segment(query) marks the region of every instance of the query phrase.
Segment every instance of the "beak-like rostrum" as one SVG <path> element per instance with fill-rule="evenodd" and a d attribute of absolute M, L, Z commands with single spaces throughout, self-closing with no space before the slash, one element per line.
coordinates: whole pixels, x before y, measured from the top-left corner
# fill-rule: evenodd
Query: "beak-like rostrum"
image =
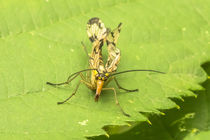
<path fill-rule="evenodd" d="M 96 91 L 95 100 L 97 102 L 99 98 L 101 91 L 103 87 L 104 81 L 102 80 L 97 80 L 97 87 Z"/>

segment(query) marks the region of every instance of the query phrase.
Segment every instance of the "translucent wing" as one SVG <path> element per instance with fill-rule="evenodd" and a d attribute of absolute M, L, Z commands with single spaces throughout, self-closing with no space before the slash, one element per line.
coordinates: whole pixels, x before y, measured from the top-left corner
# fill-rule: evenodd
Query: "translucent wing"
<path fill-rule="evenodd" d="M 113 72 L 117 70 L 117 67 L 120 61 L 120 51 L 116 46 L 116 44 L 118 40 L 121 29 L 121 25 L 123 24 L 120 23 L 117 28 L 110 32 L 107 37 L 106 41 L 108 50 L 108 57 L 107 62 L 105 68 L 107 72 Z"/>

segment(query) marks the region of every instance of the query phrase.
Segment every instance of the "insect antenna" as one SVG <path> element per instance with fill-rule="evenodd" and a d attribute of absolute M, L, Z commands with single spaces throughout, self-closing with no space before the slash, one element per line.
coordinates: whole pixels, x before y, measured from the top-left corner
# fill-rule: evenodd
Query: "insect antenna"
<path fill-rule="evenodd" d="M 112 76 L 125 73 L 129 72 L 142 71 L 154 72 L 157 73 L 165 74 L 167 73 L 155 70 L 139 69 L 134 69 L 136 70 L 129 70 L 118 72 L 111 74 L 109 75 Z"/>
<path fill-rule="evenodd" d="M 85 69 L 74 73 L 69 76 L 66 82 L 58 83 L 56 83 L 46 82 L 46 84 L 54 86 L 65 85 L 63 84 L 68 84 L 74 79 L 82 72 L 88 71 L 95 70 L 98 72 L 98 70 L 96 69 Z"/>

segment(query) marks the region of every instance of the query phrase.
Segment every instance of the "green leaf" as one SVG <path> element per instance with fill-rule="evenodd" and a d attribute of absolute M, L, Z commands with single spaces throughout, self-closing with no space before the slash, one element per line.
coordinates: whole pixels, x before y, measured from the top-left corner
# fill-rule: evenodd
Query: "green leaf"
<path fill-rule="evenodd" d="M 208 140 L 210 136 L 210 131 L 204 132 L 206 131 L 203 131 L 201 132 L 197 135 L 196 136 L 192 134 L 192 136 L 188 136 L 188 137 L 184 139 L 187 140 Z"/>
<path fill-rule="evenodd" d="M 170 112 L 169 117 L 171 118 L 167 122 L 165 118 L 166 125 L 168 122 L 172 124 L 172 129 L 169 129 L 173 135 L 177 137 L 178 138 L 191 139 L 195 140 L 200 139 L 207 139 L 207 137 L 206 136 L 210 134 L 209 129 L 210 131 L 209 120 L 209 110 L 210 106 L 209 102 L 210 96 L 210 79 L 208 79 L 203 85 L 205 89 L 205 91 L 200 91 L 197 99 L 192 99 L 190 98 L 185 101 L 182 105 L 184 107 L 182 111 L 180 112 Z M 210 74 L 210 63 L 205 63 L 204 67 L 207 72 L 209 76 Z M 177 120 L 172 122 L 172 120 L 176 117 L 172 117 L 172 113 L 176 113 L 178 118 Z"/>
<path fill-rule="evenodd" d="M 169 119 L 165 118 L 164 121 L 165 125 L 171 124 L 168 130 L 170 130 L 172 135 L 176 137 L 177 139 L 207 139 L 207 137 L 205 138 L 205 137 L 207 133 L 202 133 L 209 130 L 209 110 L 210 106 L 209 102 L 210 96 L 210 80 L 208 79 L 203 85 L 204 89 L 206 90 L 197 92 L 199 95 L 197 99 L 190 98 L 188 99 L 183 103 L 180 105 L 184 107 L 183 108 L 180 112 L 169 112 Z M 209 76 L 210 72 L 210 63 L 206 63 L 204 66 L 205 69 Z M 172 117 L 174 113 L 178 115 L 176 115 L 176 119 L 175 121 L 175 117 Z"/>
<path fill-rule="evenodd" d="M 0 139 L 7 139 L 84 139 L 84 136 L 88 136 L 101 135 L 106 133 L 101 128 L 107 125 L 126 125 L 128 121 L 145 121 L 149 119 L 140 112 L 147 112 L 161 114 L 160 110 L 178 107 L 170 98 L 175 98 L 182 99 L 183 96 L 196 96 L 191 90 L 199 90 L 203 88 L 198 84 L 202 82 L 206 79 L 206 74 L 200 66 L 203 63 L 210 60 L 209 39 L 209 16 L 208 1 L 199 2 L 193 1 L 189 4 L 187 0 L 178 2 L 176 1 L 128 1 L 124 0 L 108 1 L 103 0 L 85 1 L 61 1 L 56 0 L 36 1 L 9 0 L 0 2 L 0 47 L 1 58 L 0 63 L 0 112 L 1 116 L 0 123 Z M 130 118 L 123 116 L 119 109 L 115 104 L 114 96 L 112 92 L 103 92 L 99 102 L 94 103 L 94 93 L 82 85 L 74 98 L 68 103 L 58 106 L 55 102 L 65 100 L 73 91 L 79 79 L 75 80 L 68 87 L 55 88 L 45 85 L 46 81 L 55 82 L 63 82 L 72 73 L 88 67 L 87 57 L 83 51 L 80 42 L 82 41 L 87 45 L 89 50 L 91 50 L 91 44 L 88 40 L 85 29 L 87 20 L 95 16 L 100 17 L 104 22 L 107 27 L 115 28 L 119 22 L 123 22 L 123 26 L 118 45 L 122 53 L 121 60 L 118 71 L 140 68 L 143 69 L 152 69 L 165 72 L 168 74 L 138 73 L 131 73 L 122 75 L 117 78 L 123 87 L 130 88 L 139 88 L 141 91 L 134 93 L 124 93 L 117 89 L 119 102 L 126 112 L 130 114 Z M 110 83 L 109 87 L 115 87 L 114 83 Z"/>
<path fill-rule="evenodd" d="M 209 102 L 210 96 L 210 78 L 202 84 L 206 90 L 197 92 L 199 97 L 195 98 L 191 97 L 185 98 L 184 102 L 178 101 L 176 102 L 181 106 L 181 110 L 173 109 L 167 111 L 165 116 L 150 115 L 150 119 L 152 123 L 150 126 L 148 123 L 133 123 L 131 127 L 125 126 L 106 128 L 108 132 L 114 134 L 110 136 L 109 140 L 121 139 L 122 140 L 133 139 L 152 140 L 156 139 L 179 140 L 205 140 L 209 139 L 210 130 L 209 121 L 209 110 L 210 106 Z M 203 66 L 209 76 L 210 72 L 210 63 L 207 63 Z M 100 139 L 107 139 L 105 136 L 95 137 L 95 140 Z M 129 130 L 130 131 L 120 134 L 116 134 L 125 130 Z"/>

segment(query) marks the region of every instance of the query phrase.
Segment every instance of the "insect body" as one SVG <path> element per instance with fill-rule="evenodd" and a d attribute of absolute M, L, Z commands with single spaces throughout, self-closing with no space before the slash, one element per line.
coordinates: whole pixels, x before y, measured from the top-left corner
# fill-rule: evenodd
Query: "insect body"
<path fill-rule="evenodd" d="M 118 39 L 121 28 L 121 22 L 119 25 L 115 30 L 111 31 L 105 27 L 103 22 L 98 18 L 93 18 L 88 21 L 87 26 L 87 33 L 89 38 L 92 43 L 92 50 L 89 61 L 90 67 L 92 69 L 98 69 L 94 71 L 92 71 L 91 76 L 90 82 L 92 86 L 91 89 L 95 90 L 96 89 L 95 101 L 97 101 L 99 97 L 105 81 L 108 79 L 109 73 L 116 71 L 120 58 L 120 50 L 116 47 L 117 39 Z M 102 47 L 105 42 L 106 40 L 108 51 L 108 59 L 106 65 L 105 67 L 104 64 L 102 56 Z"/>
<path fill-rule="evenodd" d="M 118 64 L 119 64 L 120 60 L 120 51 L 116 46 L 117 41 L 119 37 L 119 34 L 121 30 L 121 26 L 122 24 L 120 23 L 117 28 L 112 31 L 110 29 L 106 28 L 103 22 L 98 18 L 92 18 L 88 21 L 87 26 L 87 33 L 89 38 L 92 43 L 92 50 L 90 56 L 88 53 L 86 47 L 82 42 L 82 44 L 86 53 L 89 58 L 89 69 L 85 69 L 72 74 L 68 78 L 66 82 L 54 84 L 56 83 L 53 83 L 47 82 L 47 84 L 57 86 L 61 85 L 68 84 L 73 80 L 79 75 L 80 75 L 81 79 L 79 83 L 78 83 L 74 92 L 65 100 L 61 102 L 58 102 L 58 104 L 62 104 L 69 100 L 70 98 L 76 94 L 77 90 L 79 87 L 80 83 L 83 83 L 89 88 L 96 91 L 95 97 L 95 101 L 98 101 L 99 98 L 102 90 L 111 90 L 114 92 L 116 104 L 117 104 L 124 115 L 129 116 L 129 114 L 125 113 L 125 112 L 120 105 L 117 98 L 117 94 L 115 88 L 106 88 L 106 86 L 113 78 L 118 88 L 124 90 L 128 92 L 134 92 L 139 90 L 137 89 L 131 90 L 121 87 L 118 82 L 115 76 L 116 75 L 129 72 L 138 71 L 149 71 L 151 72 L 164 73 L 159 71 L 153 70 L 144 70 L 140 69 L 134 70 L 128 70 L 120 72 L 116 72 Z M 107 61 L 105 65 L 104 64 L 102 56 L 102 48 L 105 42 L 106 42 L 108 51 L 108 57 Z M 81 73 L 86 72 L 90 71 L 91 75 L 86 77 Z"/>

